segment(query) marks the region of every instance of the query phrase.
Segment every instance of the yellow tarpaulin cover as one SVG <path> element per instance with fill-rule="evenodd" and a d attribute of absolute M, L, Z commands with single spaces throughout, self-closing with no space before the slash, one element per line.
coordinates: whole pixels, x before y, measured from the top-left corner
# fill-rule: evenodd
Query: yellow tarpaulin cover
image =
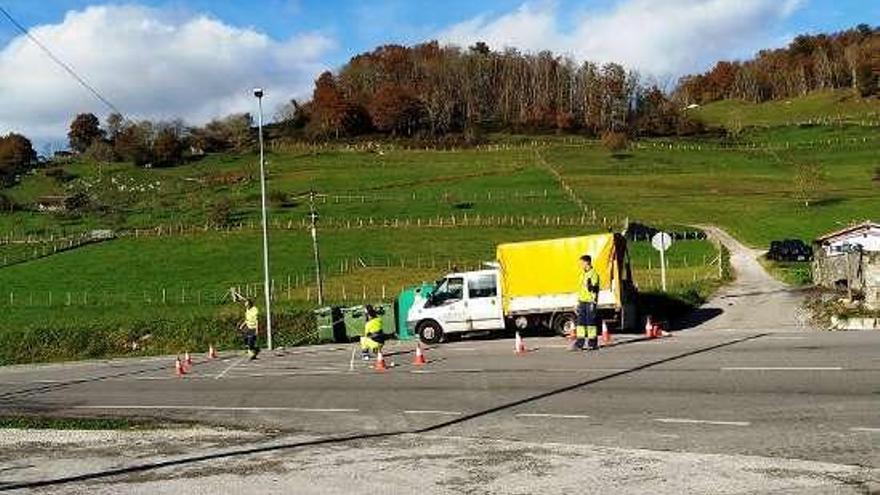
<path fill-rule="evenodd" d="M 617 266 L 614 262 L 614 234 L 599 234 L 587 236 L 502 244 L 497 247 L 496 258 L 501 267 L 501 281 L 504 297 L 504 308 L 508 307 L 509 299 L 517 297 L 572 293 L 577 291 L 582 270 L 579 258 L 586 253 L 592 257 L 593 265 L 600 277 L 600 288 L 604 290 L 611 289 L 612 280 L 615 286 L 615 303 L 620 303 L 619 278 L 617 272 Z"/>

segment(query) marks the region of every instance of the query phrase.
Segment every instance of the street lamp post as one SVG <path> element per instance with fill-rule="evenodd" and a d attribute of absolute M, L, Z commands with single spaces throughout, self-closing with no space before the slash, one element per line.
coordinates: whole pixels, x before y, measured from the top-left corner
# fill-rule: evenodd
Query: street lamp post
<path fill-rule="evenodd" d="M 271 305 L 271 292 L 268 247 L 267 216 L 266 183 L 264 152 L 263 129 L 263 119 L 262 100 L 264 93 L 262 88 L 254 88 L 253 93 L 258 101 L 258 129 L 260 156 L 260 175 L 262 210 L 263 263 L 264 273 L 264 288 L 266 315 L 267 347 L 270 351 L 273 347 L 272 334 Z"/>

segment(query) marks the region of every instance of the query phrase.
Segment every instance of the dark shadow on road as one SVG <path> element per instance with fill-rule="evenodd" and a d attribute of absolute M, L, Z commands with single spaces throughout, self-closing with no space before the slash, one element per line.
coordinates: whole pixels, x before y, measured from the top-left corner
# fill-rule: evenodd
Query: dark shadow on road
<path fill-rule="evenodd" d="M 697 327 L 723 314 L 723 310 L 719 308 L 709 307 L 702 307 L 695 310 L 688 315 L 676 321 L 673 330 L 683 330 Z"/>
<path fill-rule="evenodd" d="M 741 338 L 697 349 L 606 375 L 496 406 L 423 428 L 377 433 L 366 433 L 320 439 L 309 441 L 259 446 L 156 462 L 152 462 L 83 474 L 38 481 L 17 483 L 7 483 L 0 485 L 0 491 L 8 491 L 22 489 L 28 489 L 86 481 L 142 472 L 218 459 L 222 459 L 314 446 L 351 442 L 361 440 L 385 438 L 409 434 L 422 434 L 432 432 L 526 404 L 648 369 L 657 366 L 760 338 L 767 334 L 762 334 Z"/>

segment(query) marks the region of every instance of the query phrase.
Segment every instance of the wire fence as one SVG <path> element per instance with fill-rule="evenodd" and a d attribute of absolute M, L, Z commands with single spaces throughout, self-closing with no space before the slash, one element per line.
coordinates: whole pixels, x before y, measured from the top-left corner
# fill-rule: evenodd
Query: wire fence
<path fill-rule="evenodd" d="M 264 283 L 259 281 L 210 284 L 207 288 L 204 284 L 179 282 L 163 286 L 116 288 L 112 289 L 90 288 L 36 290 L 17 288 L 0 290 L 0 306 L 9 308 L 102 307 L 133 305 L 158 306 L 214 306 L 232 302 L 234 293 L 260 300 L 264 297 Z M 353 257 L 328 260 L 321 266 L 324 274 L 323 293 L 325 302 L 386 301 L 394 299 L 404 288 L 419 279 L 426 281 L 433 280 L 447 273 L 484 269 L 486 265 L 479 261 L 431 256 L 401 257 L 386 256 L 382 257 Z M 720 256 L 682 254 L 666 256 L 667 268 L 670 272 L 670 288 L 704 280 L 721 278 Z M 269 281 L 273 302 L 314 303 L 317 299 L 317 282 L 312 269 L 275 277 Z M 649 258 L 634 260 L 631 265 L 637 286 L 644 290 L 657 290 L 660 286 L 660 268 L 658 262 Z"/>

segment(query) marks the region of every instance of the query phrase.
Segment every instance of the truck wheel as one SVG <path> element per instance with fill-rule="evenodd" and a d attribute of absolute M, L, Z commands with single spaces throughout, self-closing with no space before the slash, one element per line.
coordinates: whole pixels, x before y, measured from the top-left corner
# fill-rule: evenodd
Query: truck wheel
<path fill-rule="evenodd" d="M 576 328 L 576 315 L 573 313 L 561 313 L 554 317 L 551 323 L 551 327 L 557 335 L 564 336 L 574 333 Z"/>
<path fill-rule="evenodd" d="M 432 345 L 439 343 L 443 337 L 443 331 L 441 326 L 436 322 L 432 320 L 427 320 L 420 323 L 417 328 L 417 332 L 422 343 Z"/>

